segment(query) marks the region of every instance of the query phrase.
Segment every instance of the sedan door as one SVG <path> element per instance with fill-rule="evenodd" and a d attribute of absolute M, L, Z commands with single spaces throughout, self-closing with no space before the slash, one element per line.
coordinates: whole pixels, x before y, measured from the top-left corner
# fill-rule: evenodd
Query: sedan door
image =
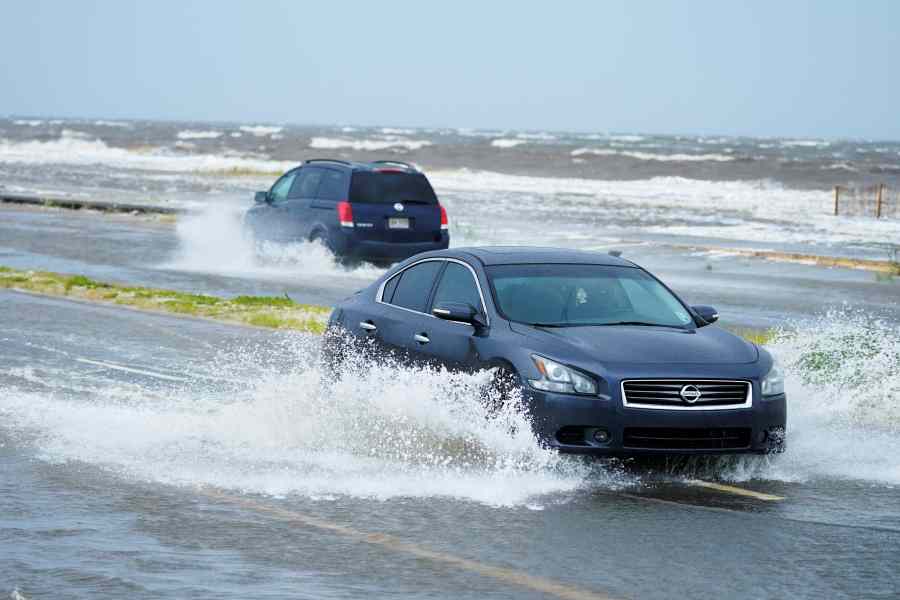
<path fill-rule="evenodd" d="M 382 349 L 396 356 L 404 363 L 416 363 L 422 359 L 422 350 L 429 344 L 421 334 L 424 328 L 423 321 L 435 319 L 426 313 L 434 283 L 444 263 L 439 260 L 426 260 L 415 264 L 394 276 L 384 284 L 381 295 L 374 304 L 367 307 L 366 314 L 361 316 L 358 323 L 350 314 L 351 321 L 345 325 L 359 335 L 364 335 L 374 338 Z"/>
<path fill-rule="evenodd" d="M 428 341 L 419 345 L 419 353 L 428 363 L 445 366 L 452 370 L 474 370 L 481 367 L 477 344 L 478 339 L 475 328 L 471 324 L 446 320 L 430 316 L 421 320 L 421 330 L 416 333 Z M 448 261 L 441 275 L 428 310 L 442 303 L 462 303 L 470 305 L 483 314 L 487 314 L 474 273 L 470 267 L 460 262 Z"/>

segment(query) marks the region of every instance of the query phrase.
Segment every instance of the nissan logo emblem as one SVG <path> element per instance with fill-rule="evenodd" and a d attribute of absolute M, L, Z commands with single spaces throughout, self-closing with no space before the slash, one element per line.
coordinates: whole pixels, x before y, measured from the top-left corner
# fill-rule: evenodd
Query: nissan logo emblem
<path fill-rule="evenodd" d="M 403 204 L 398 202 L 397 204 L 396 202 L 393 206 L 396 211 L 400 212 L 404 210 L 404 206 Z"/>
<path fill-rule="evenodd" d="M 694 385 L 689 384 L 682 387 L 679 394 L 683 401 L 689 404 L 692 404 L 696 402 L 701 398 L 702 394 L 700 390 Z"/>

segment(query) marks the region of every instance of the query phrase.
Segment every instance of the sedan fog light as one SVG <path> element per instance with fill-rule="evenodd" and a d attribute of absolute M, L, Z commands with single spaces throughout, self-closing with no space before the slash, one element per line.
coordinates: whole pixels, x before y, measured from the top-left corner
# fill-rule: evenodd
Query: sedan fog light
<path fill-rule="evenodd" d="M 594 431 L 593 436 L 594 441 L 600 444 L 605 444 L 609 442 L 611 438 L 610 432 L 603 428 L 599 428 Z"/>

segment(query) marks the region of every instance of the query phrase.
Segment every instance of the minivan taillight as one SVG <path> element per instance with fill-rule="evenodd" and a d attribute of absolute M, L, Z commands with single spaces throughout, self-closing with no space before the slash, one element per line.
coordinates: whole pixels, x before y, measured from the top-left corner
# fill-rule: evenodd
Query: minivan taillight
<path fill-rule="evenodd" d="M 441 230 L 448 230 L 449 227 L 448 222 L 448 218 L 446 210 L 443 205 L 439 205 L 440 209 L 440 226 Z"/>
<path fill-rule="evenodd" d="M 337 204 L 337 211 L 340 224 L 343 227 L 354 227 L 353 217 L 351 204 L 346 201 L 342 201 Z"/>

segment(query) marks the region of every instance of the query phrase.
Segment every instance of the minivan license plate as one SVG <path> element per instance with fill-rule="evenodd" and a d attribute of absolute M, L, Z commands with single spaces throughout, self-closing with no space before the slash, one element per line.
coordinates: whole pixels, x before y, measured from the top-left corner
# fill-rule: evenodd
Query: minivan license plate
<path fill-rule="evenodd" d="M 389 218 L 388 223 L 388 227 L 391 229 L 409 229 L 409 218 Z"/>

